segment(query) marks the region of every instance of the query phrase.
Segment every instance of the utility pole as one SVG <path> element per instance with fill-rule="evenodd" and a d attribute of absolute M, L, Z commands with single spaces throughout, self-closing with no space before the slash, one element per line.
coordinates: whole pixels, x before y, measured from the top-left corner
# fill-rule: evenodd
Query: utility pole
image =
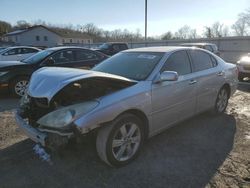
<path fill-rule="evenodd" d="M 145 0 L 145 43 L 147 40 L 147 0 Z"/>

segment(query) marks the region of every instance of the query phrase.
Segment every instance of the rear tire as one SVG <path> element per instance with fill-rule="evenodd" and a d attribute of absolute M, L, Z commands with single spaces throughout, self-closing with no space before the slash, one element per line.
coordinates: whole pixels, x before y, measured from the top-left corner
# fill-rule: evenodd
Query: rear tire
<path fill-rule="evenodd" d="M 229 98 L 229 92 L 226 87 L 222 87 L 218 93 L 215 104 L 213 112 L 215 114 L 220 114 L 224 113 L 227 107 Z"/>
<path fill-rule="evenodd" d="M 16 78 L 10 83 L 10 88 L 9 88 L 11 93 L 14 97 L 18 97 L 19 98 L 25 95 L 29 81 L 29 78 L 25 76 L 21 76 Z"/>
<path fill-rule="evenodd" d="M 137 157 L 142 147 L 144 141 L 145 135 L 142 121 L 136 116 L 132 114 L 127 113 L 120 116 L 114 120 L 111 124 L 104 127 L 99 130 L 97 134 L 96 143 L 96 149 L 99 156 L 104 162 L 111 166 L 119 167 L 127 164 L 133 160 Z"/>

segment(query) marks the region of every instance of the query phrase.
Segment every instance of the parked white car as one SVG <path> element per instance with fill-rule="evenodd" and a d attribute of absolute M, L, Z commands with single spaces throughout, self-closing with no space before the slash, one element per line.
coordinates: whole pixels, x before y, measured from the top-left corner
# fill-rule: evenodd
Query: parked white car
<path fill-rule="evenodd" d="M 246 77 L 250 78 L 250 54 L 249 52 L 247 56 L 240 57 L 242 58 L 237 62 L 237 67 L 239 72 L 238 77 L 239 80 L 242 81 L 244 81 L 242 80 Z"/>
<path fill-rule="evenodd" d="M 15 47 L 10 47 L 5 49 L 1 51 L 0 52 L 0 61 L 19 61 L 25 59 L 38 52 L 42 50 L 39 49 L 34 47 L 22 46 L 17 46 Z"/>

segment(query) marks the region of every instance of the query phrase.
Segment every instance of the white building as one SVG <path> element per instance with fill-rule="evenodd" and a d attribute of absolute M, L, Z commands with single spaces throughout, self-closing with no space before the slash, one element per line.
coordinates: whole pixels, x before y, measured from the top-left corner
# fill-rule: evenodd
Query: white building
<path fill-rule="evenodd" d="M 38 26 L 33 26 L 26 29 L 14 31 L 6 34 L 5 36 L 4 34 L 4 40 L 10 42 L 14 42 L 16 46 L 17 45 L 37 46 L 38 47 L 50 47 L 62 45 L 67 44 L 75 44 L 79 45 L 84 44 L 89 44 L 93 43 L 93 40 L 87 35 L 80 32 L 70 32 L 66 30 L 62 29 L 58 29 L 48 28 L 44 26 L 40 25 L 36 25 Z"/>

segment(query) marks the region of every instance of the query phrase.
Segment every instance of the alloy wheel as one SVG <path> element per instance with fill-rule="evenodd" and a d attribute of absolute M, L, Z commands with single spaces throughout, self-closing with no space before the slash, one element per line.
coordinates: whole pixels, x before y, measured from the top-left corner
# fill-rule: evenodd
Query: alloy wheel
<path fill-rule="evenodd" d="M 27 88 L 29 82 L 26 80 L 22 80 L 18 81 L 15 85 L 14 90 L 15 88 L 15 93 L 19 96 L 24 96 L 26 92 Z"/>
<path fill-rule="evenodd" d="M 112 142 L 112 151 L 114 156 L 117 161 L 124 161 L 128 160 L 134 156 L 134 155 L 137 151 L 140 145 L 141 141 L 141 133 L 139 128 L 137 124 L 130 122 L 132 123 L 127 123 L 123 125 L 115 132 Z"/>
<path fill-rule="evenodd" d="M 224 89 L 222 89 L 219 93 L 218 95 L 217 102 L 216 106 L 219 113 L 224 111 L 227 106 L 228 100 L 228 94 L 226 90 Z"/>

